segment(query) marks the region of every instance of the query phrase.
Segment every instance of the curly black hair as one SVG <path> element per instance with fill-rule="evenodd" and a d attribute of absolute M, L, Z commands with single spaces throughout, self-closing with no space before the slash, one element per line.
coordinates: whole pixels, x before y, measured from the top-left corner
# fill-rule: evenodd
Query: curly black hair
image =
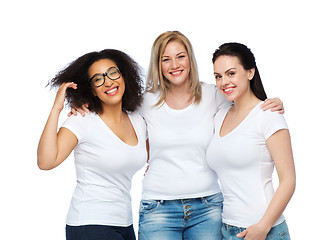
<path fill-rule="evenodd" d="M 143 84 L 140 66 L 129 56 L 125 53 L 121 51 L 113 49 L 106 49 L 99 52 L 95 52 L 87 53 L 71 63 L 57 74 L 48 84 L 51 88 L 58 87 L 65 82 L 73 82 L 77 84 L 77 89 L 67 89 L 66 96 L 67 104 L 72 107 L 80 107 L 84 104 L 88 104 L 90 111 L 97 113 L 102 113 L 102 102 L 94 94 L 92 90 L 92 86 L 89 80 L 88 70 L 91 65 L 98 60 L 107 59 L 114 61 L 123 76 L 125 84 L 125 91 L 122 100 L 122 110 L 125 112 L 133 112 L 141 105 L 143 98 Z"/>

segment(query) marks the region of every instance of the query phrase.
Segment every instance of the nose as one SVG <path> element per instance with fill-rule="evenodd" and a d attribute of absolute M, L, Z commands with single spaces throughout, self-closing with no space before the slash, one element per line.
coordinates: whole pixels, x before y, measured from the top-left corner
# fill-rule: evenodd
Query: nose
<path fill-rule="evenodd" d="M 223 77 L 222 77 L 220 82 L 219 80 L 220 87 L 222 88 L 226 87 L 229 83 L 229 81 L 227 77 Z"/>
<path fill-rule="evenodd" d="M 107 87 L 109 87 L 113 85 L 114 82 L 115 81 L 106 76 L 104 76 L 104 81 L 105 79 L 104 85 Z"/>
<path fill-rule="evenodd" d="M 179 66 L 179 61 L 178 63 L 177 59 L 172 59 L 172 64 L 171 65 L 173 69 L 177 69 Z"/>

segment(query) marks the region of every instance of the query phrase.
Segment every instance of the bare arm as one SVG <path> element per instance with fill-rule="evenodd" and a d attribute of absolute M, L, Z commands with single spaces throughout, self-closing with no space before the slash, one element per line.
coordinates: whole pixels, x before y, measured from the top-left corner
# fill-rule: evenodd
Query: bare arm
<path fill-rule="evenodd" d="M 294 163 L 291 145 L 290 135 L 288 130 L 284 129 L 278 131 L 269 138 L 266 142 L 268 148 L 276 167 L 279 179 L 279 185 L 264 215 L 260 221 L 256 224 L 251 226 L 244 231 L 237 235 L 237 237 L 245 237 L 250 240 L 264 240 L 273 225 L 281 215 L 286 207 L 292 196 L 295 190 L 296 179 Z"/>
<path fill-rule="evenodd" d="M 64 161 L 69 155 L 77 144 L 77 138 L 72 132 L 65 128 L 61 128 L 57 134 L 57 129 L 60 112 L 62 111 L 64 105 L 66 88 L 70 87 L 76 89 L 76 84 L 72 83 L 63 83 L 60 87 L 57 93 L 54 104 L 52 108 L 48 119 L 40 139 L 37 151 L 37 162 L 40 169 L 44 170 L 48 170 L 52 169 L 56 167 Z"/>
<path fill-rule="evenodd" d="M 150 150 L 149 152 L 150 147 L 148 146 L 150 146 L 149 143 L 149 139 L 146 140 L 146 144 L 147 156 L 148 156 L 147 159 L 147 164 L 149 161 L 149 154 Z"/>

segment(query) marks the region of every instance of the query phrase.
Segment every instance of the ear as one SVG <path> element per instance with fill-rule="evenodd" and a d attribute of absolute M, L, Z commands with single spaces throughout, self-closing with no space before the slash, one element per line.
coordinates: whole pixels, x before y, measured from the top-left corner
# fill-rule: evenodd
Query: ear
<path fill-rule="evenodd" d="M 248 79 L 249 81 L 253 79 L 255 72 L 255 68 L 251 68 L 253 69 L 248 70 Z"/>

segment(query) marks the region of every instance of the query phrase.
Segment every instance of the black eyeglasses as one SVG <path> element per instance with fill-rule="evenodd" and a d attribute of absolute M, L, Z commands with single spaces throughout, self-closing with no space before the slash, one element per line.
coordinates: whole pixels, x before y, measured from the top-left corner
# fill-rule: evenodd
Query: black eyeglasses
<path fill-rule="evenodd" d="M 101 74 L 96 74 L 91 78 L 88 80 L 96 87 L 98 87 L 102 86 L 105 82 L 105 76 L 112 80 L 115 80 L 119 79 L 121 75 L 120 70 L 116 67 L 110 67 L 105 73 Z"/>

